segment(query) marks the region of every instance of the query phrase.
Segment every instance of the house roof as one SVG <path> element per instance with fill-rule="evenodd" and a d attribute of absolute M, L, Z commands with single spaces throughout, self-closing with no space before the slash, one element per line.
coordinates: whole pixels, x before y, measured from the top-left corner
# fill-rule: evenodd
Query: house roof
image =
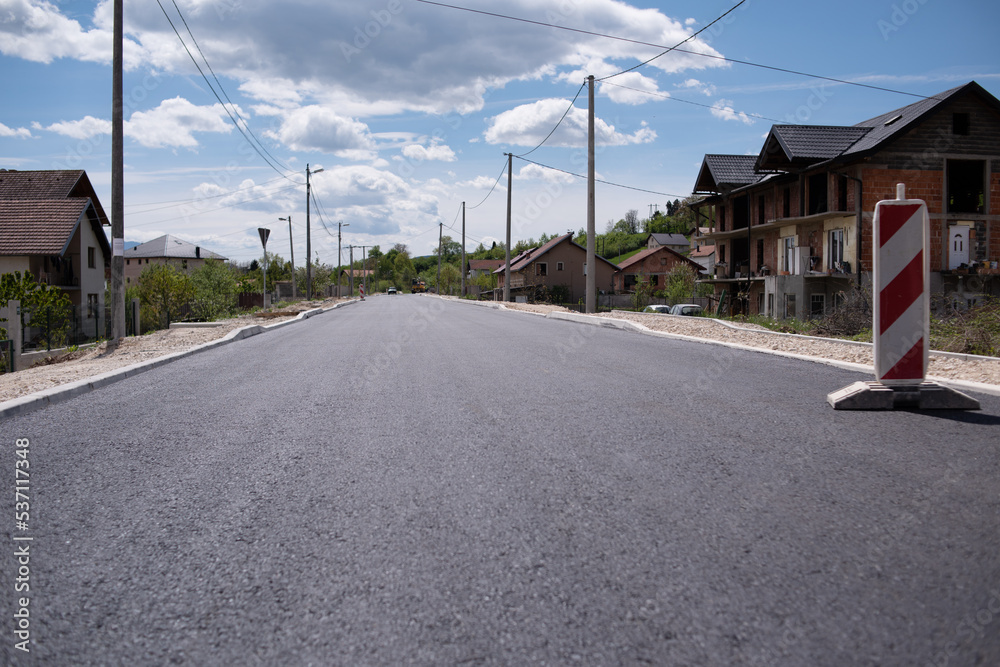
<path fill-rule="evenodd" d="M 704 158 L 695 186 L 694 192 L 716 192 L 759 182 L 765 177 L 754 170 L 758 155 L 737 155 L 707 154 Z"/>
<path fill-rule="evenodd" d="M 487 270 L 492 271 L 505 264 L 505 260 L 495 259 L 477 259 L 473 260 L 469 260 L 469 270 Z"/>
<path fill-rule="evenodd" d="M 659 246 L 652 248 L 647 248 L 621 262 L 618 266 L 619 270 L 623 271 L 634 264 L 641 262 L 650 257 L 660 253 L 672 255 L 681 260 L 691 265 L 699 271 L 703 268 L 683 255 L 665 246 Z"/>
<path fill-rule="evenodd" d="M 213 259 L 227 260 L 227 258 L 205 248 L 197 246 L 171 235 L 165 235 L 157 238 L 124 251 L 125 258 L 146 258 Z M 198 253 L 200 247 L 200 257 Z"/>
<path fill-rule="evenodd" d="M 651 233 L 647 238 L 647 242 L 651 236 L 659 245 L 676 245 L 689 246 L 689 241 L 683 234 L 669 233 Z"/>
<path fill-rule="evenodd" d="M 341 275 L 353 276 L 358 277 L 366 277 L 374 275 L 375 271 L 366 269 L 342 269 Z"/>
<path fill-rule="evenodd" d="M 586 249 L 572 241 L 573 233 L 568 233 L 561 236 L 555 237 L 539 247 L 530 249 L 521 253 L 516 257 L 511 259 L 511 271 L 514 272 L 522 270 L 530 264 L 563 242 L 567 242 L 585 252 Z M 617 269 L 617 265 L 598 255 L 597 259 L 602 261 Z M 505 271 L 505 262 L 502 262 L 500 267 L 493 272 L 495 273 L 501 273 Z"/>
<path fill-rule="evenodd" d="M 25 171 L 0 169 L 0 200 L 51 200 L 69 198 L 91 198 L 99 220 L 102 225 L 107 226 L 111 224 L 102 207 L 94 189 L 84 170 L 51 170 Z"/>
<path fill-rule="evenodd" d="M 709 257 L 715 254 L 715 245 L 703 245 L 697 247 L 689 252 L 688 258 Z"/>
<path fill-rule="evenodd" d="M 0 200 L 0 255 L 41 255 L 54 256 L 64 254 L 76 230 L 83 221 L 90 221 L 106 258 L 111 255 L 111 250 L 104 232 L 100 225 L 97 211 L 90 198 L 61 198 L 54 199 Z"/>

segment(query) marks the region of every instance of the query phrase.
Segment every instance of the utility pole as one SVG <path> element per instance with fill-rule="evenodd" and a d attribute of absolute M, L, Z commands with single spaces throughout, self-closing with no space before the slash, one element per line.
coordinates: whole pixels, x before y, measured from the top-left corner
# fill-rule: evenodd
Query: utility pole
<path fill-rule="evenodd" d="M 286 218 L 279 218 L 279 221 L 287 221 L 289 225 L 290 258 L 291 264 L 292 288 L 292 297 L 293 299 L 297 298 L 296 282 L 295 277 L 294 252 L 294 248 L 292 236 L 292 223 L 291 214 Z"/>
<path fill-rule="evenodd" d="M 439 295 L 441 294 L 440 281 L 441 268 L 442 256 L 442 245 L 443 223 L 439 221 L 439 240 L 438 255 L 437 286 L 437 291 Z"/>
<path fill-rule="evenodd" d="M 349 226 L 349 223 L 343 223 L 343 221 L 338 221 L 338 257 L 337 261 L 338 265 L 337 272 L 338 270 L 338 278 L 337 295 L 339 299 L 342 296 L 341 291 L 341 269 L 342 265 L 341 242 L 341 233 L 342 227 Z"/>
<path fill-rule="evenodd" d="M 369 292 L 369 283 L 367 279 L 367 273 L 366 262 L 367 264 L 366 250 L 372 246 L 355 246 L 361 248 L 362 252 L 362 274 L 361 278 L 365 293 L 368 294 Z"/>
<path fill-rule="evenodd" d="M 124 181 L 123 132 L 123 83 L 122 74 L 123 68 L 123 0 L 114 0 L 113 9 L 113 35 L 112 170 L 112 200 L 111 204 L 112 226 L 111 291 L 111 339 L 115 342 L 125 337 L 124 270 L 124 198 L 123 185 Z"/>
<path fill-rule="evenodd" d="M 311 172 L 307 163 L 306 172 L 306 218 L 307 225 L 306 228 L 306 246 L 307 264 L 306 270 L 307 286 L 307 299 L 312 300 L 312 277 L 311 266 L 312 262 L 311 251 L 310 216 L 310 201 L 311 197 L 310 174 L 315 174 L 324 171 L 322 168 Z"/>
<path fill-rule="evenodd" d="M 586 307 L 586 313 L 596 313 L 596 235 L 595 212 L 595 140 L 594 75 L 589 75 L 588 80 L 589 87 L 588 94 L 589 99 L 588 122 L 588 183 L 587 206 L 587 244 Z"/>
<path fill-rule="evenodd" d="M 466 221 L 465 214 L 465 203 L 463 200 L 462 205 L 462 242 L 461 287 L 461 292 L 460 296 L 464 298 L 466 294 L 466 254 L 465 247 L 466 243 L 465 230 L 465 225 Z"/>
<path fill-rule="evenodd" d="M 510 302 L 511 260 L 511 230 L 512 182 L 512 154 L 508 152 L 508 164 L 507 168 L 508 178 L 508 184 L 506 228 L 506 246 L 504 283 L 503 298 L 503 302 Z"/>
<path fill-rule="evenodd" d="M 349 246 L 349 262 L 350 260 L 349 269 L 349 289 L 351 297 L 353 298 L 354 277 L 353 258 L 353 250 L 354 246 Z"/>

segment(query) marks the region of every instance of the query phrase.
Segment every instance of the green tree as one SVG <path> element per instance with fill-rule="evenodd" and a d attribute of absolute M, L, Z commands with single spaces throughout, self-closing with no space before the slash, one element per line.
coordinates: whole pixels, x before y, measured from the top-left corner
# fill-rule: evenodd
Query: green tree
<path fill-rule="evenodd" d="M 177 317 L 195 295 L 195 290 L 190 277 L 171 266 L 156 264 L 145 268 L 139 278 L 139 296 L 142 307 L 149 308 L 155 315 L 157 324 L 164 328 L 168 328 L 172 318 Z"/>
<path fill-rule="evenodd" d="M 236 311 L 238 303 L 238 294 L 239 286 L 234 271 L 222 261 L 209 259 L 205 264 L 191 273 L 191 281 L 195 292 L 191 303 L 192 313 L 196 318 L 211 321 L 228 316 Z"/>
<path fill-rule="evenodd" d="M 457 290 L 461 280 L 461 272 L 454 264 L 448 263 L 442 265 L 440 276 L 441 283 L 440 288 L 442 294 L 452 294 L 453 289 Z"/>
<path fill-rule="evenodd" d="M 453 262 L 456 258 L 460 258 L 462 249 L 460 243 L 454 240 L 449 236 L 443 236 L 436 252 L 441 254 L 442 262 Z"/>
<path fill-rule="evenodd" d="M 14 272 L 0 275 L 0 305 L 5 305 L 10 300 L 19 300 L 23 312 L 29 315 L 25 318 L 25 324 L 41 330 L 41 336 L 50 344 L 60 346 L 64 344 L 69 331 L 72 305 L 68 295 L 61 289 L 37 282 L 31 273 Z M 1 329 L 0 338 L 7 338 L 7 329 Z"/>
<path fill-rule="evenodd" d="M 695 272 L 689 264 L 685 263 L 677 263 L 666 276 L 666 283 L 664 291 L 668 300 L 672 304 L 679 303 L 685 301 L 694 293 L 696 276 Z"/>

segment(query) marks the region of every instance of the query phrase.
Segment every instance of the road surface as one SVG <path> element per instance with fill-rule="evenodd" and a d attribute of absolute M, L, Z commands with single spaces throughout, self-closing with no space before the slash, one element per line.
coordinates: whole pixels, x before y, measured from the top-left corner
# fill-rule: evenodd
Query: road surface
<path fill-rule="evenodd" d="M 420 296 L 376 297 L 273 332 L 208 351 L 0 425 L 3 530 L 0 659 L 14 664 L 473 665 L 912 665 L 1000 664 L 1000 398 L 979 395 L 984 410 L 974 413 L 838 412 L 826 405 L 825 394 L 864 377 L 823 365 L 477 307 Z M 20 531 L 14 522 L 17 460 L 30 460 L 30 524 Z M 18 613 L 29 612 L 30 655 L 17 649 Z M 27 548 L 31 562 L 19 566 L 16 550 Z M 21 574 L 31 591 L 15 593 Z M 16 439 L 30 442 L 19 459 Z"/>

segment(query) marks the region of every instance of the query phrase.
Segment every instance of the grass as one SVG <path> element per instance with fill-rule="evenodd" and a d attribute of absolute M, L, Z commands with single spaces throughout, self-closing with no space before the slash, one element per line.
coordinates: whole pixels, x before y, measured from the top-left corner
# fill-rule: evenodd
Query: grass
<path fill-rule="evenodd" d="M 607 259 L 612 263 L 617 265 L 629 258 L 637 254 L 646 248 L 640 248 L 626 253 L 625 253 L 613 258 Z"/>

